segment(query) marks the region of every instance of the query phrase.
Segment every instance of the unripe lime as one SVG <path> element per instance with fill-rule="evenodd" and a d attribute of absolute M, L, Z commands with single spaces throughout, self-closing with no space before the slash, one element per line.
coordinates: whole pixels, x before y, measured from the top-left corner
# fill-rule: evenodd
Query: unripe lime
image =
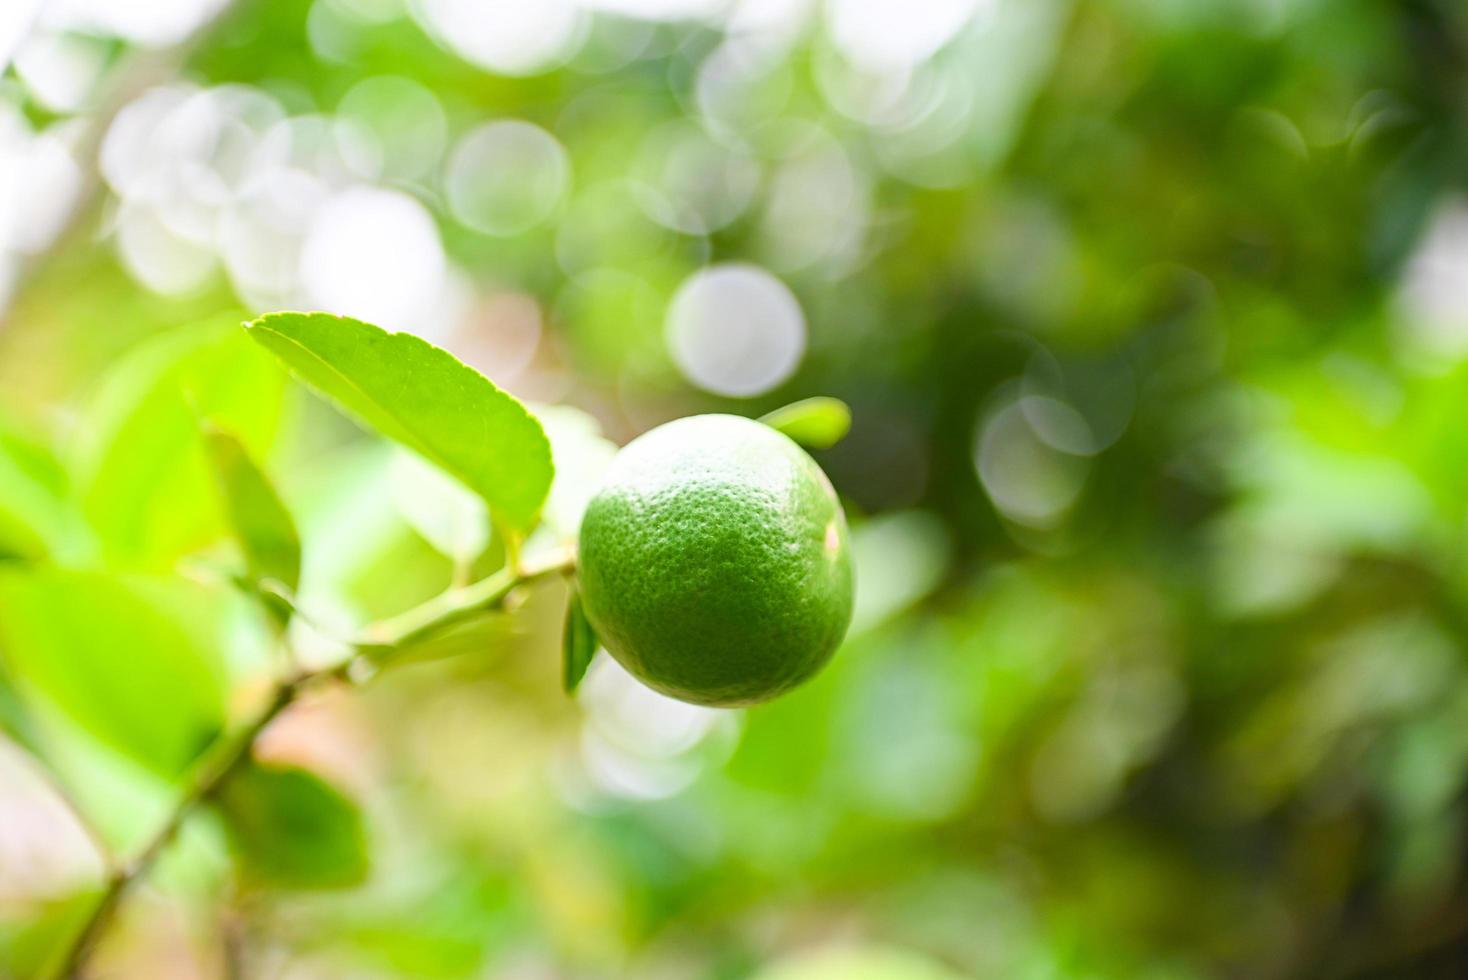
<path fill-rule="evenodd" d="M 852 612 L 853 580 L 845 518 L 832 487 L 816 462 L 789 438 L 760 423 L 736 416 L 706 415 L 677 420 L 647 432 L 619 451 L 585 513 L 580 532 L 579 573 L 585 611 L 606 649 L 632 674 L 653 689 L 687 702 L 720 706 L 746 705 L 772 698 L 812 676 L 829 658 L 844 636 Z"/>

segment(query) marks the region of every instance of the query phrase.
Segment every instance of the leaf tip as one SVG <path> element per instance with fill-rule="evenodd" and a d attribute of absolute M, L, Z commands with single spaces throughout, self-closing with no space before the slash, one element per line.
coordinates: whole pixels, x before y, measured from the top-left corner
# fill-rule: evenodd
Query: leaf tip
<path fill-rule="evenodd" d="M 840 399 L 829 396 L 815 396 L 786 405 L 761 417 L 759 421 L 785 434 L 798 443 L 810 449 L 828 449 L 842 440 L 851 429 L 852 415 L 849 405 Z"/>
<path fill-rule="evenodd" d="M 599 644 L 596 633 L 586 616 L 580 593 L 573 586 L 568 605 L 563 640 L 563 662 L 562 685 L 567 696 L 574 695 L 583 680 Z"/>

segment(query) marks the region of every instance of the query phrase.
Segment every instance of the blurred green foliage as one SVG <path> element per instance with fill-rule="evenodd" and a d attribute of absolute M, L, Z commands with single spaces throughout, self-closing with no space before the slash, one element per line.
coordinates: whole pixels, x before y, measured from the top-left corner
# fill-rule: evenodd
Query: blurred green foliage
<path fill-rule="evenodd" d="M 321 307 L 425 335 L 543 410 L 558 475 L 534 546 L 567 541 L 613 445 L 671 417 L 709 410 L 756 416 L 811 395 L 836 395 L 852 406 L 850 435 L 818 456 L 852 512 L 860 597 L 853 632 L 828 671 L 789 697 L 745 713 L 708 713 L 655 699 L 599 657 L 571 700 L 560 691 L 561 586 L 535 589 L 517 610 L 450 636 L 360 696 L 313 697 L 274 725 L 232 800 L 191 822 L 99 951 L 96 976 L 207 977 L 1067 978 L 1460 977 L 1468 967 L 1468 505 L 1467 12 L 1452 0 L 995 0 L 943 32 L 941 4 L 921 3 L 864 35 L 847 21 L 884 3 L 733 4 L 705 16 L 646 20 L 562 4 L 574 29 L 540 64 L 432 20 L 444 0 L 239 0 L 166 43 L 44 13 L 0 85 L 0 461 L 0 976 L 32 976 L 54 957 L 102 880 L 87 842 L 30 759 L 40 757 L 123 854 L 150 836 L 178 790 L 180 773 L 279 667 L 275 623 L 228 584 L 242 568 L 199 420 L 227 429 L 278 486 L 303 542 L 295 648 L 326 663 L 344 634 L 502 565 L 505 548 L 481 503 L 437 469 L 361 432 L 298 389 L 234 324 L 268 308 Z"/>

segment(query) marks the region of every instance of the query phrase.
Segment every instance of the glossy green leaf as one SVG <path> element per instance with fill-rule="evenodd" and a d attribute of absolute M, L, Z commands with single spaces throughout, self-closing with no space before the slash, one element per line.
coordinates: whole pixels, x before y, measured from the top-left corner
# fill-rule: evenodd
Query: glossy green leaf
<path fill-rule="evenodd" d="M 239 440 L 231 434 L 217 428 L 206 427 L 205 437 L 210 459 L 232 528 L 241 546 L 249 574 L 256 580 L 273 580 L 282 584 L 293 593 L 298 589 L 301 564 L 301 544 L 295 522 L 266 475 L 261 471 Z"/>
<path fill-rule="evenodd" d="M 566 693 L 573 693 L 581 682 L 596 652 L 598 641 L 595 631 L 586 616 L 579 592 L 573 589 L 568 606 L 563 636 L 563 685 Z"/>
<path fill-rule="evenodd" d="M 278 431 L 282 413 L 285 376 L 272 359 L 234 332 L 215 325 L 178 331 L 152 341 L 121 362 L 109 376 L 80 430 L 86 435 L 76 462 L 83 511 L 108 558 L 119 565 L 157 570 L 170 569 L 178 558 L 226 532 L 197 418 L 206 417 L 232 431 L 251 452 L 263 456 Z"/>
<path fill-rule="evenodd" d="M 371 428 L 417 452 L 457 478 L 485 500 L 497 525 L 524 532 L 534 525 L 552 483 L 553 469 L 548 441 L 540 424 L 520 402 L 444 351 L 411 334 L 389 333 L 368 323 L 321 313 L 276 313 L 246 324 L 250 335 L 289 366 L 305 382 Z"/>
<path fill-rule="evenodd" d="M 217 734 L 226 716 L 218 598 L 200 588 L 176 581 L 51 569 L 0 571 L 0 652 L 21 695 L 46 699 L 98 739 L 166 777 L 180 773 Z"/>
<path fill-rule="evenodd" d="M 251 764 L 237 771 L 224 784 L 217 798 L 233 848 L 246 876 L 263 884 L 288 888 L 325 888 L 354 886 L 366 878 L 369 862 L 363 818 L 356 804 L 315 774 L 298 767 Z"/>
<path fill-rule="evenodd" d="M 814 449 L 826 449 L 838 443 L 850 430 L 851 416 L 849 407 L 839 399 L 821 396 L 802 400 L 780 408 L 761 417 L 760 421 L 783 433 L 801 445 Z"/>

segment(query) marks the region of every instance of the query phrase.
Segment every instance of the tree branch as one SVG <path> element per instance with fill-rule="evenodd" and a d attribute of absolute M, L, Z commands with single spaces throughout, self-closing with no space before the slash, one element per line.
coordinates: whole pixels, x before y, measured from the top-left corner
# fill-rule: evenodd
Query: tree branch
<path fill-rule="evenodd" d="M 569 573 L 574 567 L 574 557 L 566 554 L 544 564 L 519 570 L 505 569 L 470 586 L 451 590 L 403 614 L 370 627 L 352 655 L 334 666 L 296 672 L 278 682 L 262 709 L 234 732 L 224 735 L 201 758 L 168 818 L 132 860 L 116 867 L 109 876 L 100 899 L 70 943 L 53 976 L 59 978 L 77 978 L 131 886 L 145 874 L 176 835 L 192 812 L 216 793 L 230 775 L 248 761 L 261 734 L 309 687 L 332 681 L 363 684 L 391 659 L 393 655 L 450 627 L 501 607 L 514 590 L 544 578 Z"/>

